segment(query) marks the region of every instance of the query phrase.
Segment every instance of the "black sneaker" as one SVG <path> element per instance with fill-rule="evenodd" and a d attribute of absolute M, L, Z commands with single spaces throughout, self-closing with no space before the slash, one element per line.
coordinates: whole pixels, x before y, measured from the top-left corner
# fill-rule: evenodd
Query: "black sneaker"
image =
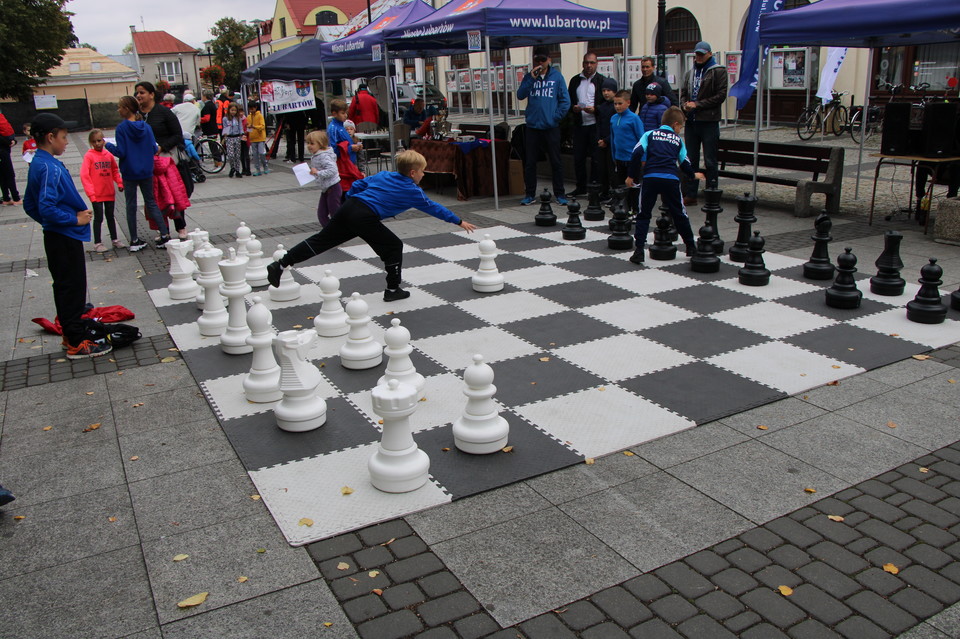
<path fill-rule="evenodd" d="M 645 257 L 645 252 L 643 247 L 638 247 L 628 261 L 638 265 L 643 264 Z"/>
<path fill-rule="evenodd" d="M 75 360 L 100 357 L 109 353 L 113 350 L 111 345 L 100 340 L 95 341 L 87 339 L 81 342 L 78 346 L 72 346 L 68 347 L 66 357 L 71 360 Z"/>
<path fill-rule="evenodd" d="M 165 244 L 171 240 L 170 235 L 162 235 L 155 243 L 156 248 L 161 250 L 165 250 Z"/>
<path fill-rule="evenodd" d="M 410 292 L 402 289 L 387 289 L 385 290 L 383 298 L 385 302 L 390 302 L 405 299 L 410 297 Z"/>
<path fill-rule="evenodd" d="M 8 490 L 0 486 L 0 506 L 5 505 L 15 500 L 15 496 Z"/>
<path fill-rule="evenodd" d="M 688 257 L 692 257 L 696 255 L 696 246 L 691 244 L 692 245 L 686 245 L 686 256 Z"/>
<path fill-rule="evenodd" d="M 267 269 L 268 283 L 275 288 L 278 288 L 283 271 L 283 267 L 277 262 L 272 262 L 267 265 Z"/>
<path fill-rule="evenodd" d="M 139 239 L 132 241 L 128 247 L 129 252 L 137 252 L 141 250 L 147 246 L 146 242 L 142 240 Z"/>

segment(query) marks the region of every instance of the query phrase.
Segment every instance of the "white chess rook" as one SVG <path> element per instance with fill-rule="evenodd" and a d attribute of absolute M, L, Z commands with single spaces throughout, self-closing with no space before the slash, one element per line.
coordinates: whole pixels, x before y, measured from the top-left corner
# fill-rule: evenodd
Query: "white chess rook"
<path fill-rule="evenodd" d="M 232 355 L 246 354 L 252 352 L 252 347 L 247 344 L 246 340 L 250 333 L 246 323 L 246 307 L 244 297 L 251 292 L 251 288 L 244 278 L 248 258 L 238 256 L 233 248 L 229 248 L 229 259 L 220 261 L 218 265 L 224 280 L 220 292 L 228 298 L 228 322 L 225 330 L 220 337 L 221 348 L 226 353 Z"/>
<path fill-rule="evenodd" d="M 278 287 L 269 286 L 268 291 L 270 299 L 275 302 L 284 302 L 293 301 L 299 299 L 301 295 L 301 285 L 294 278 L 290 267 L 285 267 L 280 279 L 280 283 Z M 273 261 L 278 262 L 287 252 L 281 243 L 272 255 Z M 266 265 L 263 270 L 266 272 Z"/>
<path fill-rule="evenodd" d="M 485 293 L 501 291 L 504 287 L 504 277 L 499 271 L 496 265 L 495 260 L 497 253 L 496 245 L 489 235 L 485 235 L 483 240 L 479 242 L 480 263 L 479 268 L 472 278 L 472 286 L 475 291 Z"/>
<path fill-rule="evenodd" d="M 382 361 L 383 355 L 383 347 L 372 337 L 369 324 L 371 320 L 368 314 L 368 304 L 361 298 L 359 293 L 354 292 L 346 306 L 347 322 L 349 326 L 349 333 L 346 341 L 339 351 L 342 366 L 348 369 L 361 370 L 377 367 Z"/>
<path fill-rule="evenodd" d="M 244 378 L 242 384 L 245 396 L 248 401 L 256 403 L 267 403 L 279 401 L 282 397 L 280 386 L 281 370 L 274 357 L 273 344 L 275 333 L 272 327 L 272 315 L 259 296 L 254 296 L 252 305 L 247 314 L 247 324 L 251 332 L 246 341 L 253 349 L 251 368 L 249 372 Z"/>
<path fill-rule="evenodd" d="M 466 387 L 463 391 L 467 398 L 467 402 L 463 415 L 454 422 L 452 430 L 456 447 L 463 452 L 475 454 L 487 454 L 497 452 L 507 445 L 509 433 L 509 423 L 499 415 L 497 404 L 492 399 L 497 387 L 493 384 L 494 374 L 493 369 L 483 362 L 483 356 L 477 353 L 473 358 L 473 364 L 465 369 L 464 376 Z"/>
<path fill-rule="evenodd" d="M 252 232 L 250 228 L 246 226 L 245 222 L 241 222 L 240 226 L 237 229 L 235 234 L 237 239 L 237 256 L 246 257 L 248 256 L 247 244 L 251 238 Z"/>
<path fill-rule="evenodd" d="M 392 379 L 386 384 L 377 386 L 371 391 L 373 411 L 383 419 L 381 443 L 367 463 L 372 485 L 383 492 L 394 493 L 410 492 L 424 485 L 428 479 L 430 460 L 426 453 L 419 449 L 413 438 L 409 417 L 416 410 L 419 395 L 413 386 Z"/>
<path fill-rule="evenodd" d="M 218 264 L 223 256 L 222 251 L 206 243 L 194 253 L 200 269 L 200 273 L 197 281 L 204 291 L 204 303 L 201 316 L 197 319 L 200 335 L 210 337 L 222 335 L 228 324 L 228 314 L 219 290 L 223 280 Z"/>
<path fill-rule="evenodd" d="M 323 378 L 314 364 L 305 359 L 306 354 L 317 337 L 314 331 L 308 330 L 299 331 L 291 330 L 279 333 L 273 340 L 275 353 L 280 363 L 281 373 L 279 386 L 283 397 L 273 410 L 279 429 L 292 432 L 303 432 L 313 430 L 323 425 L 326 418 L 326 402 L 317 395 L 317 389 Z"/>
<path fill-rule="evenodd" d="M 415 387 L 420 398 L 425 386 L 425 378 L 417 372 L 410 357 L 413 348 L 409 343 L 411 336 L 409 330 L 402 326 L 399 318 L 392 318 L 390 327 L 385 331 L 384 340 L 386 344 L 384 348 L 384 353 L 389 359 L 383 376 L 379 378 L 377 385 L 385 384 L 390 379 L 396 379 L 401 382 Z"/>
<path fill-rule="evenodd" d="M 322 337 L 337 337 L 348 333 L 350 328 L 347 322 L 347 315 L 340 301 L 341 293 L 339 289 L 339 280 L 333 276 L 331 270 L 326 270 L 324 276 L 319 282 L 322 301 L 321 307 L 314 319 L 314 326 L 318 335 Z"/>
<path fill-rule="evenodd" d="M 260 287 L 269 285 L 266 268 L 267 262 L 263 259 L 262 242 L 254 235 L 252 235 L 246 247 L 248 252 L 248 262 L 245 276 L 248 284 L 253 287 Z"/>
<path fill-rule="evenodd" d="M 201 289 L 193 279 L 193 274 L 197 267 L 187 256 L 187 253 L 193 249 L 193 241 L 169 240 L 166 246 L 168 255 L 170 259 L 170 270 L 171 282 L 168 286 L 167 290 L 172 300 L 189 300 L 195 298 Z"/>

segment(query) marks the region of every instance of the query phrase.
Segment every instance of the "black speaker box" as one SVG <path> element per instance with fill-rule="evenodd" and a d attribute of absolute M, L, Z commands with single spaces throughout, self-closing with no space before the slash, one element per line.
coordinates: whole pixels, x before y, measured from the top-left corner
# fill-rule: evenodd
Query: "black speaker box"
<path fill-rule="evenodd" d="M 929 102 L 924 109 L 922 136 L 922 145 L 921 154 L 926 157 L 936 158 L 949 157 L 957 154 L 956 141 L 957 137 L 958 117 L 960 117 L 960 110 L 957 103 L 937 102 Z"/>
<path fill-rule="evenodd" d="M 912 104 L 907 103 L 890 103 L 886 105 L 884 116 L 881 143 L 881 153 L 887 155 L 910 155 L 916 151 L 913 142 L 914 137 L 910 130 Z"/>

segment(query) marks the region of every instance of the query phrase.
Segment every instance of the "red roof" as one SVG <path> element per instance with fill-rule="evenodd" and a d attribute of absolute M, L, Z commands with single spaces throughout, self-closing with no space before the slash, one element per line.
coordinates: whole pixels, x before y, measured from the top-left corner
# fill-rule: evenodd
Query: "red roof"
<path fill-rule="evenodd" d="M 133 42 L 136 52 L 140 55 L 152 55 L 172 53 L 195 53 L 197 48 L 189 45 L 176 38 L 164 31 L 136 31 L 131 34 L 133 38 Z"/>
<path fill-rule="evenodd" d="M 284 3 L 289 13 L 293 18 L 294 26 L 293 32 L 300 30 L 302 35 L 312 34 L 316 32 L 316 27 L 312 25 L 304 28 L 304 23 L 311 10 L 317 7 L 316 0 L 284 0 Z M 366 0 L 341 0 L 336 5 L 341 11 L 347 15 L 348 19 L 362 11 L 366 11 Z"/>

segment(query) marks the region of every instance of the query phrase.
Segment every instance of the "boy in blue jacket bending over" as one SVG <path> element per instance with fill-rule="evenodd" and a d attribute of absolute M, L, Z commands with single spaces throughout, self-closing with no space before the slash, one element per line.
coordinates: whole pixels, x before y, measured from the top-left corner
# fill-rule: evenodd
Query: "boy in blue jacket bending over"
<path fill-rule="evenodd" d="M 100 356 L 109 353 L 113 348 L 108 343 L 86 339 L 87 334 L 82 316 L 85 311 L 87 285 L 83 242 L 90 241 L 91 212 L 79 194 L 66 167 L 53 156 L 63 155 L 68 143 L 66 123 L 53 113 L 41 113 L 31 122 L 31 132 L 39 147 L 30 166 L 24 200 L 24 211 L 43 227 L 44 247 L 53 282 L 54 301 L 67 352 L 67 358 L 73 360 Z"/>
<path fill-rule="evenodd" d="M 644 128 L 640 117 L 629 109 L 630 99 L 630 91 L 622 90 L 614 96 L 614 105 L 616 112 L 611 118 L 610 129 L 610 143 L 616 169 L 618 182 L 632 186 L 626 182 L 632 153 L 637 143 L 644 134 Z M 636 213 L 638 209 L 638 189 L 629 188 L 625 205 L 631 213 Z"/>
<path fill-rule="evenodd" d="M 412 149 L 396 155 L 397 172 L 383 171 L 369 177 L 355 181 L 346 196 L 346 200 L 322 230 L 291 248 L 279 262 L 273 262 L 267 266 L 269 284 L 278 287 L 283 267 L 288 267 L 309 259 L 356 237 L 363 239 L 384 262 L 387 284 L 383 299 L 388 302 L 409 298 L 410 293 L 400 288 L 403 242 L 383 224 L 383 220 L 397 215 L 410 208 L 415 208 L 437 218 L 457 225 L 470 233 L 477 227 L 462 220 L 448 209 L 429 199 L 419 185 L 427 163 L 425 157 Z"/>

